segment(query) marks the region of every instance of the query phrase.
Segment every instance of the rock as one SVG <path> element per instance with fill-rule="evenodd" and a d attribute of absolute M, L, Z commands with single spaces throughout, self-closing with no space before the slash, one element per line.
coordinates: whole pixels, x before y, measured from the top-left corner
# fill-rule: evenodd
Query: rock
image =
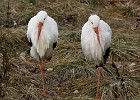
<path fill-rule="evenodd" d="M 72 93 L 76 94 L 80 91 L 76 90 Z"/>
<path fill-rule="evenodd" d="M 135 66 L 136 64 L 134 62 L 130 64 L 129 67 Z"/>
<path fill-rule="evenodd" d="M 47 71 L 49 71 L 49 72 L 54 70 L 52 69 L 54 68 L 48 68 Z"/>
<path fill-rule="evenodd" d="M 16 29 L 17 25 L 17 24 L 15 20 L 13 20 L 13 25 Z"/>

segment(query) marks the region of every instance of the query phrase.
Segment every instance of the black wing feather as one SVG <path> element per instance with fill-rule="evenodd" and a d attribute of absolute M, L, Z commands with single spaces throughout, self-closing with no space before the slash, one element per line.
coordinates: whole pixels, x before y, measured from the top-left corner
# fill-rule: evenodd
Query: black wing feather
<path fill-rule="evenodd" d="M 56 48 L 57 44 L 57 42 L 53 43 L 53 49 Z"/>

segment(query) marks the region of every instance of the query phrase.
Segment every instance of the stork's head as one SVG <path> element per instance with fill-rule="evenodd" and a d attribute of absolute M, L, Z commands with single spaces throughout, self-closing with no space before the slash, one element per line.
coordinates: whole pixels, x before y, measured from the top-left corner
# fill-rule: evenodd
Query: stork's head
<path fill-rule="evenodd" d="M 38 24 L 37 22 L 38 26 L 37 24 L 38 28 L 38 41 L 40 36 L 40 35 L 42 28 L 42 27 L 44 23 L 47 18 L 48 15 L 47 14 L 45 11 L 41 11 L 37 13 Z"/>
<path fill-rule="evenodd" d="M 100 43 L 99 36 L 99 32 L 98 28 L 100 20 L 99 16 L 95 15 L 91 15 L 88 20 L 89 24 L 96 34 L 98 39 L 99 44 Z"/>
<path fill-rule="evenodd" d="M 44 22 L 47 18 L 48 14 L 47 16 L 47 12 L 43 11 L 39 11 L 37 14 L 38 21 L 44 23 Z"/>
<path fill-rule="evenodd" d="M 99 26 L 99 22 L 100 20 L 99 16 L 95 15 L 91 15 L 88 20 L 91 27 L 94 28 Z"/>

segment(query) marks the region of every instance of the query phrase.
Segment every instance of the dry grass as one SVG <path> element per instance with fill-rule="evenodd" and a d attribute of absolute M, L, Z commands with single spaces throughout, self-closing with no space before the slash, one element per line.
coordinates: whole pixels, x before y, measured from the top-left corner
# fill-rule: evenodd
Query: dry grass
<path fill-rule="evenodd" d="M 54 1 L 52 0 L 45 1 L 31 0 L 32 4 L 25 0 L 21 0 L 17 1 L 11 0 L 10 7 L 11 7 L 10 12 L 11 12 L 10 19 L 16 21 L 18 25 L 14 27 L 11 20 L 10 26 L 12 28 L 4 28 L 6 19 L 4 18 L 6 8 L 6 4 L 2 7 L 0 6 L 0 12 L 5 12 L 0 15 L 0 19 L 5 19 L 2 21 L 0 21 L 1 28 L 0 45 L 2 47 L 6 47 L 10 55 L 9 57 L 10 69 L 3 80 L 0 84 L 0 98 L 7 100 L 11 99 L 16 100 L 20 99 L 25 100 L 35 100 L 46 99 L 40 95 L 41 89 L 41 78 L 39 69 L 35 60 L 27 55 L 25 55 L 25 59 L 20 57 L 20 53 L 25 51 L 28 48 L 26 36 L 27 24 L 28 20 L 38 11 L 42 9 L 48 11 L 48 14 L 57 20 L 59 27 L 59 32 L 60 34 L 57 47 L 55 50 L 54 55 L 50 63 L 44 60 L 44 68 L 47 90 L 50 96 L 47 99 L 54 100 L 92 100 L 95 98 L 95 94 L 97 82 L 96 78 L 97 72 L 94 63 L 88 62 L 83 56 L 80 44 L 80 40 L 81 28 L 83 24 L 91 13 L 96 13 L 100 10 L 99 14 L 101 18 L 108 22 L 111 27 L 113 31 L 113 37 L 112 42 L 111 55 L 107 64 L 106 65 L 107 71 L 105 70 L 102 78 L 102 82 L 100 90 L 103 100 L 138 100 L 140 93 L 140 82 L 139 77 L 140 65 L 140 34 L 139 36 L 140 29 L 133 25 L 138 23 L 135 17 L 137 15 L 137 11 L 132 17 L 127 14 L 123 13 L 128 11 L 122 9 L 118 9 L 118 6 L 105 5 L 101 6 L 101 3 L 96 0 L 59 0 Z M 116 70 L 111 66 L 112 58 L 115 62 L 120 74 L 120 78 L 116 74 Z M 1 53 L 0 58 L 0 69 L 3 65 L 2 64 L 3 55 Z M 0 4 L 2 5 L 7 2 L 6 0 L 2 0 Z M 53 68 L 53 71 L 47 71 L 47 68 Z M 137 65 L 130 66 L 133 61 Z M 0 48 L 0 54 L 2 51 Z M 121 63 L 119 66 L 119 61 Z M 131 5 L 131 3 L 128 4 Z M 21 11 L 24 10 L 24 12 Z"/>
<path fill-rule="evenodd" d="M 12 56 L 16 55 L 17 51 L 17 49 L 22 50 L 26 47 L 27 49 L 27 43 L 25 42 L 26 40 L 26 36 L 25 35 L 26 31 L 25 33 L 26 27 L 22 27 L 21 25 L 21 28 L 16 28 L 18 29 L 12 28 L 7 29 L 9 28 L 1 28 L 0 43 L 1 46 L 0 50 L 3 50 L 1 48 L 5 48 L 9 51 L 9 55 L 13 55 Z M 21 47 L 23 48 L 18 48 Z"/>
<path fill-rule="evenodd" d="M 119 7 L 121 7 L 119 8 L 123 10 L 123 14 L 129 16 L 137 16 L 137 14 L 140 10 L 139 4 L 140 6 L 140 1 L 138 0 L 130 0 L 130 1 L 124 4 L 122 3 L 120 3 Z"/>
<path fill-rule="evenodd" d="M 118 60 L 125 61 L 123 60 L 134 61 L 139 61 L 140 57 L 140 44 L 139 46 L 140 41 L 139 34 L 134 33 L 130 34 L 126 34 L 128 35 L 122 33 L 121 35 L 114 36 L 113 40 L 112 49 L 112 54 L 113 58 L 117 59 L 118 57 Z M 132 34 L 136 34 L 135 36 Z"/>

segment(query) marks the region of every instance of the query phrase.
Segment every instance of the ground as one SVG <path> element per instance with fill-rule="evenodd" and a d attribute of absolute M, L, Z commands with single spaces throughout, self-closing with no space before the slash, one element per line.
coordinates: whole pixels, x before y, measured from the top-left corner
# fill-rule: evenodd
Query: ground
<path fill-rule="evenodd" d="M 90 62 L 86 60 L 82 52 L 80 42 L 81 29 L 83 25 L 87 20 L 90 14 L 97 14 L 105 21 L 109 24 L 113 32 L 112 41 L 111 52 L 104 70 L 101 83 L 100 94 L 103 100 L 139 100 L 140 98 L 140 55 L 140 7 L 139 9 L 140 4 L 139 0 L 130 1 L 128 0 L 113 1 L 113 0 L 73 0 L 17 0 L 0 0 L 0 31 L 1 33 L 0 40 L 0 98 L 3 100 L 67 100 L 94 100 L 95 96 L 97 81 L 97 70 L 95 67 L 94 62 Z M 31 17 L 35 15 L 39 10 L 44 10 L 48 12 L 48 15 L 52 17 L 57 21 L 59 29 L 59 34 L 58 44 L 54 52 L 53 57 L 50 62 L 46 61 L 43 62 L 43 68 L 45 75 L 45 80 L 48 97 L 44 97 L 40 95 L 42 90 L 41 81 L 41 77 L 38 62 L 25 52 L 28 48 L 28 42 L 26 36 L 27 24 Z M 116 66 L 119 73 L 119 77 L 115 68 L 112 68 L 112 60 Z M 9 1 L 9 8 L 8 5 L 8 1 Z"/>

